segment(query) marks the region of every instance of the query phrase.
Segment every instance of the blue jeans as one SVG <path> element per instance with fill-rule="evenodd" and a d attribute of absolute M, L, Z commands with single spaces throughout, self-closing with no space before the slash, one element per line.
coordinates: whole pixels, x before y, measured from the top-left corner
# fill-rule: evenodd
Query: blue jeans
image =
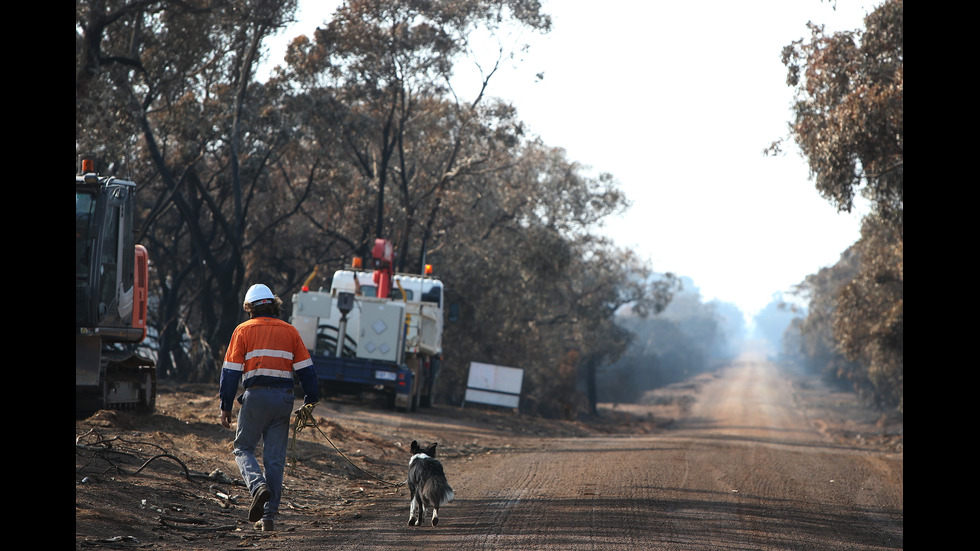
<path fill-rule="evenodd" d="M 281 497 L 291 417 L 294 401 L 293 389 L 267 388 L 250 388 L 245 391 L 238 417 L 237 428 L 234 444 L 234 455 L 244 481 L 252 496 L 260 485 L 266 484 L 271 492 L 271 498 L 265 506 L 263 520 L 273 520 L 278 511 Z M 255 452 L 261 437 L 263 444 L 263 458 L 264 474 L 258 463 Z"/>

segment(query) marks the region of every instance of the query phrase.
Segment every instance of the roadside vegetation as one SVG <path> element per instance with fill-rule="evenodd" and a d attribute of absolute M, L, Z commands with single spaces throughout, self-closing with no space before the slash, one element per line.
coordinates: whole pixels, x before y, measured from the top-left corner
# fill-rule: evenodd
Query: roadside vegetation
<path fill-rule="evenodd" d="M 805 315 L 795 320 L 785 334 L 785 355 L 851 389 L 882 409 L 904 410 L 903 213 L 904 209 L 903 58 L 903 0 L 885 1 L 865 18 L 865 29 L 827 34 L 821 26 L 811 24 L 811 36 L 785 47 L 783 58 L 788 70 L 788 84 L 796 90 L 795 118 L 791 122 L 791 135 L 808 161 L 817 191 L 841 211 L 851 212 L 858 197 L 866 200 L 871 209 L 863 221 L 860 240 L 843 252 L 839 262 L 805 278 L 794 291 L 798 298 L 807 304 Z"/>
<path fill-rule="evenodd" d="M 367 254 L 376 236 L 391 240 L 396 246 L 396 270 L 417 273 L 428 263 L 447 286 L 446 358 L 435 400 L 458 403 L 470 360 L 525 367 L 525 411 L 559 418 L 593 414 L 616 378 L 658 385 L 708 368 L 743 336 L 742 317 L 731 305 L 703 303 L 693 283 L 609 242 L 599 231 L 602 221 L 630 207 L 615 178 L 569 159 L 559 144 L 542 143 L 507 101 L 490 94 L 495 72 L 523 48 L 504 28 L 547 34 L 552 22 L 536 0 L 478 0 L 470 2 L 347 1 L 311 36 L 295 36 L 282 63 L 268 75 L 257 74 L 264 58 L 263 43 L 296 16 L 297 0 L 172 1 L 168 0 L 76 1 L 76 155 L 95 155 L 102 171 L 138 182 L 138 239 L 151 251 L 150 343 L 160 379 L 184 382 L 215 382 L 230 333 L 242 319 L 241 296 L 251 283 L 263 281 L 286 301 L 308 280 L 311 288 L 328 287 L 332 272 Z M 885 403 L 901 402 L 902 179 L 901 2 L 885 2 L 868 20 L 868 31 L 827 37 L 815 26 L 813 38 L 786 49 L 791 85 L 799 88 L 800 102 L 792 133 L 810 162 L 819 192 L 843 210 L 852 209 L 854 193 L 865 193 L 876 207 L 861 240 L 847 253 L 857 270 L 832 289 L 812 276 L 799 289 L 810 301 L 808 317 L 796 323 L 805 361 L 870 390 Z M 480 68 L 464 94 L 456 69 L 463 63 Z M 477 32 L 500 47 L 489 52 L 471 47 Z M 864 128 L 839 140 L 817 128 Z M 839 83 L 817 65 L 841 68 Z"/>

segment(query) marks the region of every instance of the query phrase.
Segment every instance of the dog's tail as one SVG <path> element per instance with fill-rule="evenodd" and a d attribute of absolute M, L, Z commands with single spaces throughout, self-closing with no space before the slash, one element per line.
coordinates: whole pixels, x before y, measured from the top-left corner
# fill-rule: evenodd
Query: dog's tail
<path fill-rule="evenodd" d="M 449 485 L 447 481 L 443 478 L 436 478 L 429 481 L 423 491 L 429 502 L 434 503 L 436 508 L 452 501 L 455 497 L 453 489 Z"/>
<path fill-rule="evenodd" d="M 454 492 L 451 487 L 450 488 L 447 484 L 446 488 L 446 492 L 444 494 L 444 498 L 440 504 L 440 506 L 445 505 L 445 504 L 453 501 L 455 497 Z"/>

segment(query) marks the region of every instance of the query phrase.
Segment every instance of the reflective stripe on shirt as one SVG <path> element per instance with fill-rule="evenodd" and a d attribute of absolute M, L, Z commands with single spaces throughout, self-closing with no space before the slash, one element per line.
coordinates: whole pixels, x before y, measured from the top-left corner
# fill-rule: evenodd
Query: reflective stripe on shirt
<path fill-rule="evenodd" d="M 268 369 L 261 368 L 250 370 L 244 373 L 243 382 L 259 376 L 263 376 L 272 377 L 289 380 L 293 380 L 293 371 L 288 372 L 277 369 Z"/>
<path fill-rule="evenodd" d="M 293 353 L 287 351 L 271 349 L 256 349 L 258 350 L 253 350 L 246 353 L 245 358 L 246 362 L 251 359 L 258 357 L 262 357 L 283 358 L 292 360 L 293 356 Z"/>
<path fill-rule="evenodd" d="M 234 371 L 243 371 L 243 364 L 226 361 L 223 364 L 223 369 L 228 369 Z"/>

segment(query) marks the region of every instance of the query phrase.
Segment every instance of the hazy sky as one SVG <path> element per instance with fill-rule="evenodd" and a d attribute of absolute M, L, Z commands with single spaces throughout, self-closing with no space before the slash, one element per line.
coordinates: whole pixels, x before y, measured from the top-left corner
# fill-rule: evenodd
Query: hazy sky
<path fill-rule="evenodd" d="M 611 172 L 634 205 L 625 216 L 607 222 L 605 230 L 620 246 L 633 249 L 656 270 L 691 277 L 705 299 L 735 303 L 749 317 L 811 273 L 835 263 L 842 252 L 858 238 L 860 213 L 840 214 L 816 192 L 804 160 L 789 142 L 782 157 L 766 157 L 762 152 L 773 140 L 787 136 L 792 96 L 780 58 L 782 47 L 808 35 L 807 21 L 825 25 L 829 31 L 863 29 L 863 16 L 881 2 L 860 0 L 707 0 L 696 2 L 625 0 L 543 0 L 545 11 L 553 17 L 553 30 L 544 36 L 527 33 L 513 38 L 531 43 L 521 58 L 505 64 L 491 80 L 489 94 L 513 102 L 529 131 L 551 146 L 566 148 L 569 159 L 591 168 L 588 173 Z M 340 2 L 300 0 L 299 21 L 270 46 L 269 63 L 280 64 L 287 40 L 302 33 L 310 36 Z M 457 86 L 465 97 L 467 82 L 477 83 L 461 63 Z M 485 65 L 493 61 L 495 45 L 478 55 Z"/>

